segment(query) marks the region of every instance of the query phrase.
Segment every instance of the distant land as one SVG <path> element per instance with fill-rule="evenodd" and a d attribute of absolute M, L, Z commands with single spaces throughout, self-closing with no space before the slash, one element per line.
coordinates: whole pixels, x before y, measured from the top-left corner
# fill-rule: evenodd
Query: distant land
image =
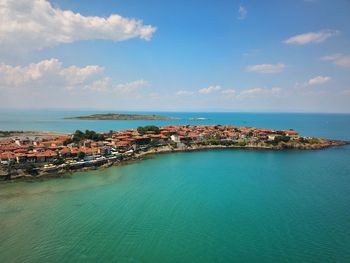
<path fill-rule="evenodd" d="M 3 137 L 25 137 L 33 137 L 52 136 L 60 136 L 65 135 L 68 133 L 62 132 L 43 131 L 10 131 L 0 130 L 0 138 Z"/>
<path fill-rule="evenodd" d="M 208 120 L 208 118 L 201 117 L 197 117 L 195 118 L 188 118 L 188 120 L 193 121 L 199 120 L 200 121 Z"/>
<path fill-rule="evenodd" d="M 65 117 L 64 119 L 86 120 L 179 120 L 179 118 L 170 117 L 166 116 L 154 115 L 150 115 L 130 114 L 121 114 L 109 113 L 107 114 L 96 114 L 83 116 L 69 117 Z"/>

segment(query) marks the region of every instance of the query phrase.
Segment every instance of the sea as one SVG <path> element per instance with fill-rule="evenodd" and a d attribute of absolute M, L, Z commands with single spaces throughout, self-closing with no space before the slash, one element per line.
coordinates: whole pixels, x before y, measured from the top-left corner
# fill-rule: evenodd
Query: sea
<path fill-rule="evenodd" d="M 69 175 L 63 178 L 4 183 L 0 183 L 0 262 L 213 262 L 350 262 L 350 145 L 320 150 L 212 150 L 197 152 L 162 154 L 121 166 Z M 72 132 L 77 129 L 103 131 L 127 129 L 145 125 L 198 124 L 217 124 L 298 130 L 303 135 L 335 139 L 350 140 L 350 114 L 266 113 L 224 113 L 130 112 L 162 115 L 181 118 L 180 120 L 154 121 L 101 121 L 65 120 L 64 117 L 109 112 L 54 110 L 0 110 L 0 130 L 27 130 Z M 207 120 L 189 120 L 189 118 L 207 118 Z"/>

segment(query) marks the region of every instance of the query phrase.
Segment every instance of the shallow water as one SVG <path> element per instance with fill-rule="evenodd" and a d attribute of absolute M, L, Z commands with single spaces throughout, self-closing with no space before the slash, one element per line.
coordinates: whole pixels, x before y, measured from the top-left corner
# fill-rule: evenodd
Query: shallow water
<path fill-rule="evenodd" d="M 335 262 L 345 262 L 350 260 L 350 165 L 349 160 L 350 146 L 318 151 L 281 151 L 221 150 L 187 153 L 165 154 L 151 159 L 120 167 L 114 167 L 104 170 L 76 174 L 69 178 L 30 183 L 25 182 L 0 185 L 0 213 L 1 217 L 0 262 L 190 262 Z"/>

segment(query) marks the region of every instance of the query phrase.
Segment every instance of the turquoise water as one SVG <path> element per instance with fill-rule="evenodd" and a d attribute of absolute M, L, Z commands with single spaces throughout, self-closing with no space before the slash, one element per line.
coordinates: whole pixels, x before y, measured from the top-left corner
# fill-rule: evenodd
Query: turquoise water
<path fill-rule="evenodd" d="M 227 150 L 160 155 L 153 159 L 121 167 L 75 175 L 68 179 L 49 180 L 42 182 L 1 185 L 0 224 L 0 262 L 235 262 L 350 262 L 350 205 L 349 146 L 343 148 L 312 152 L 234 151 Z"/>
<path fill-rule="evenodd" d="M 19 182 L 0 185 L 0 262 L 350 262 L 350 146 L 316 151 L 278 151 L 222 150 L 158 155 L 150 159 L 123 166 L 90 172 L 79 173 L 64 179 L 55 179 L 36 182 Z M 350 115 L 243 114 L 213 114 L 215 121 L 228 121 L 233 119 L 263 127 L 284 126 L 301 129 L 308 134 L 334 138 L 350 139 Z M 34 125 L 16 123 L 23 126 Z"/>

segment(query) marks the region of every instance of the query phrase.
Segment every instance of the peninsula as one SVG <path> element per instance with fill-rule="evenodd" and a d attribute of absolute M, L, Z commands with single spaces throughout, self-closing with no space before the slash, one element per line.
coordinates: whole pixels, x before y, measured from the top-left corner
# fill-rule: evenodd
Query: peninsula
<path fill-rule="evenodd" d="M 78 130 L 73 134 L 31 138 L 14 138 L 0 139 L 0 179 L 7 180 L 22 178 L 37 178 L 43 176 L 59 176 L 78 171 L 121 164 L 127 161 L 141 159 L 145 156 L 158 153 L 215 149 L 237 148 L 278 150 L 289 149 L 312 150 L 347 144 L 347 142 L 299 135 L 296 130 L 277 130 L 260 128 L 216 125 L 180 125 L 178 126 L 146 126 L 135 129 L 99 133 L 87 130 L 83 132 Z"/>
<path fill-rule="evenodd" d="M 63 119 L 83 120 L 177 120 L 180 118 L 175 118 L 171 117 L 156 115 L 150 115 L 130 114 L 122 114 L 108 113 L 106 114 L 97 114 L 82 116 L 70 117 L 66 117 Z"/>

